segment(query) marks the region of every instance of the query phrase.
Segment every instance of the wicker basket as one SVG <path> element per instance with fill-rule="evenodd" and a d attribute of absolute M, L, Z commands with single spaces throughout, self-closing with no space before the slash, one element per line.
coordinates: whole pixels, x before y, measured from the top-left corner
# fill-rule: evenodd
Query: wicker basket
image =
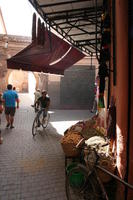
<path fill-rule="evenodd" d="M 62 147 L 62 148 L 64 152 L 67 157 L 76 157 L 80 154 L 81 150 L 82 149 L 77 148 L 79 149 L 76 149 L 74 144 L 73 143 L 69 143 L 65 144 L 66 143 L 61 143 Z"/>

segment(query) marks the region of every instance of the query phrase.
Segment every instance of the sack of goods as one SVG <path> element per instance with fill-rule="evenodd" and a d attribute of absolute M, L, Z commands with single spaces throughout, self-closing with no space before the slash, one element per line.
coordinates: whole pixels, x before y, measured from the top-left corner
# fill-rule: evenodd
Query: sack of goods
<path fill-rule="evenodd" d="M 106 142 L 104 138 L 100 136 L 94 136 L 85 141 L 85 144 L 89 147 L 93 149 L 94 148 L 97 153 L 99 160 L 98 158 L 98 162 L 97 164 L 107 170 L 113 174 L 115 173 L 116 166 L 116 162 L 114 158 L 108 151 L 108 147 L 109 147 L 108 145 L 106 146 L 103 145 L 107 143 Z M 112 178 L 112 177 L 98 169 L 97 168 L 97 172 L 102 182 L 106 183 L 110 181 Z M 93 160 L 91 161 L 89 154 L 88 155 L 88 162 L 91 163 L 92 161 L 93 164 Z M 97 148 L 98 145 L 100 145 L 100 148 Z M 95 158 L 91 158 L 93 159 Z"/>
<path fill-rule="evenodd" d="M 79 155 L 81 151 L 81 150 L 79 147 L 77 150 L 76 146 L 83 137 L 81 136 L 79 132 L 70 131 L 62 137 L 61 142 L 62 148 L 64 152 L 67 157 L 75 157 Z"/>
<path fill-rule="evenodd" d="M 84 138 L 87 139 L 88 139 L 94 136 L 98 136 L 105 137 L 106 133 L 106 129 L 105 131 L 104 127 L 98 126 L 97 120 L 96 120 L 92 118 L 93 119 L 88 119 L 90 120 L 85 121 L 85 124 L 83 129 L 81 133 Z"/>
<path fill-rule="evenodd" d="M 64 132 L 64 135 L 70 132 L 77 132 L 81 133 L 84 128 L 85 123 L 83 122 L 85 121 L 80 121 L 78 122 L 74 125 L 73 125 L 68 129 Z"/>

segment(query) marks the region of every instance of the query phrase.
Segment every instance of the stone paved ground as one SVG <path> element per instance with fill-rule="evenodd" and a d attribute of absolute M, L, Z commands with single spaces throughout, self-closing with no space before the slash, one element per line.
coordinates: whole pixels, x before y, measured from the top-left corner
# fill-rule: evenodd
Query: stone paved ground
<path fill-rule="evenodd" d="M 86 119 L 90 117 L 89 111 L 79 111 L 55 110 L 51 111 L 51 116 L 49 125 L 43 134 L 37 136 L 33 139 L 31 131 L 33 121 L 35 114 L 32 107 L 30 105 L 32 104 L 31 100 L 28 95 L 23 94 L 20 98 L 21 100 L 20 105 L 20 109 L 16 111 L 15 122 L 15 129 L 10 130 L 5 128 L 6 123 L 4 115 L 2 115 L 2 135 L 4 139 L 2 144 L 0 146 L 0 200 L 62 200 L 66 200 L 65 191 L 64 160 L 64 155 L 62 149 L 60 145 L 60 140 L 63 134 L 64 130 L 74 123 L 79 120 Z"/>

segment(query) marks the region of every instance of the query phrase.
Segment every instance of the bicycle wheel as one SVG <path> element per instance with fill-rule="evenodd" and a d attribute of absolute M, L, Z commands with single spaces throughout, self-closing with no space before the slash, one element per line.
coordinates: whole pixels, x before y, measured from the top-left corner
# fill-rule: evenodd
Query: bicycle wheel
<path fill-rule="evenodd" d="M 87 179 L 86 183 L 86 187 L 84 189 L 84 195 L 83 193 L 84 200 L 102 200 L 100 189 L 100 187 L 95 176 L 94 177 L 94 173 L 92 173 Z"/>
<path fill-rule="evenodd" d="M 38 128 L 38 117 L 36 116 L 33 122 L 32 129 L 32 133 L 33 137 L 37 134 Z"/>
<path fill-rule="evenodd" d="M 68 200 L 84 200 L 84 189 L 87 177 L 87 175 L 86 171 L 85 171 L 78 167 L 75 167 L 69 172 L 70 173 L 66 175 L 66 195 Z"/>
<path fill-rule="evenodd" d="M 86 187 L 84 189 L 84 200 L 105 200 L 109 198 L 106 198 L 105 194 L 103 194 L 102 188 L 100 187 L 102 187 L 100 182 L 98 180 L 97 176 L 93 170 L 93 173 L 89 175 L 89 176 L 86 182 Z"/>
<path fill-rule="evenodd" d="M 43 128 L 46 128 L 48 125 L 50 117 L 50 113 L 49 115 L 48 111 L 45 117 L 43 112 L 42 112 L 39 117 L 40 122 Z"/>

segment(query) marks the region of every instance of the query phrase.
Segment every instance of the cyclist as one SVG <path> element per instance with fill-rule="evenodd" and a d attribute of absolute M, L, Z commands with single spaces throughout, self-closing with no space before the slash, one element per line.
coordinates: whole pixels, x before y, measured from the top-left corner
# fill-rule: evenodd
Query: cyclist
<path fill-rule="evenodd" d="M 41 97 L 38 98 L 36 104 L 37 102 L 37 107 L 41 106 L 39 107 L 44 108 L 45 108 L 47 111 L 50 105 L 50 97 L 48 95 L 46 90 L 43 90 L 42 93 Z"/>
<path fill-rule="evenodd" d="M 36 101 L 37 107 L 37 108 L 40 107 L 42 109 L 44 109 L 43 114 L 44 119 L 45 118 L 47 114 L 48 108 L 49 110 L 50 102 L 50 97 L 48 95 L 46 90 L 43 90 L 42 92 L 42 96 L 38 98 L 37 103 Z M 41 113 L 43 111 L 40 110 L 39 112 Z M 39 125 L 41 124 L 39 123 L 38 123 Z"/>

